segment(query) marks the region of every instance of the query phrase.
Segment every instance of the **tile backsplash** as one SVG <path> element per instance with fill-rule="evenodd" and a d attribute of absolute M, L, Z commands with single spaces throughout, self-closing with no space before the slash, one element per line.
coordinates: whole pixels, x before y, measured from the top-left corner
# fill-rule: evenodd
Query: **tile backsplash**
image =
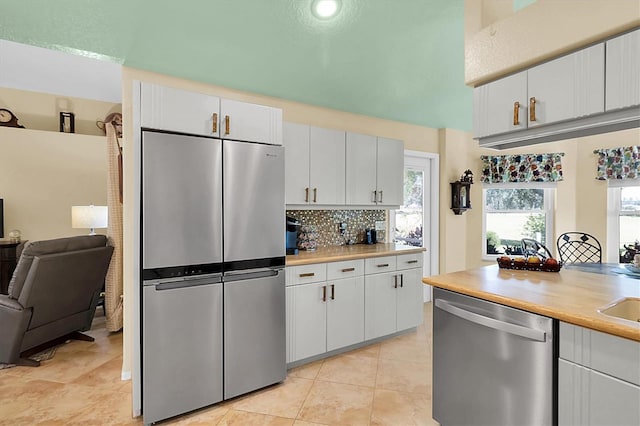
<path fill-rule="evenodd" d="M 303 225 L 314 225 L 317 229 L 318 236 L 317 241 L 318 247 L 323 247 L 337 245 L 342 245 L 346 243 L 347 238 L 351 238 L 355 243 L 362 243 L 365 239 L 365 229 L 370 228 L 375 228 L 375 221 L 384 221 L 386 225 L 386 210 L 287 210 L 285 215 L 295 218 Z M 378 242 L 384 242 L 386 237 L 386 231 L 377 231 L 377 238 Z M 339 231 L 339 223 L 347 223 L 345 236 L 342 236 Z"/>

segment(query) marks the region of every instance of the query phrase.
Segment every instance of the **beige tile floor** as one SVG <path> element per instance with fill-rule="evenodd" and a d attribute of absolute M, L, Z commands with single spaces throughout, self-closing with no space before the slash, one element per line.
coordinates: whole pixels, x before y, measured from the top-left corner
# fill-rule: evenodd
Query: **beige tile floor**
<path fill-rule="evenodd" d="M 431 417 L 431 303 L 426 303 L 424 311 L 424 323 L 413 332 L 346 353 L 291 369 L 283 383 L 167 421 L 161 424 L 190 425 L 419 425 L 438 425 Z M 54 358 L 43 362 L 39 368 L 22 367 L 0 370 L 0 425 L 119 425 L 142 424 L 142 418 L 131 419 L 131 384 L 120 380 L 122 357 L 122 333 L 110 334 L 104 328 L 104 317 L 97 316 L 90 334 L 95 337 L 95 342 L 72 341 L 58 348 Z"/>

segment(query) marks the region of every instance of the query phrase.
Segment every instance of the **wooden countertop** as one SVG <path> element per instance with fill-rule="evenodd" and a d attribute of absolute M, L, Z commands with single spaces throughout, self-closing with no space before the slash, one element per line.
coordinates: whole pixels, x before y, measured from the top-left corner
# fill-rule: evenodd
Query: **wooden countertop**
<path fill-rule="evenodd" d="M 340 246 L 322 247 L 312 252 L 300 250 L 298 255 L 286 255 L 286 266 L 292 266 L 339 261 L 394 255 L 416 253 L 426 251 L 426 248 L 391 244 L 374 244 L 372 245 L 360 244 Z"/>
<path fill-rule="evenodd" d="M 424 283 L 430 285 L 550 317 L 576 325 L 637 341 L 640 341 L 640 324 L 606 315 L 597 311 L 614 302 L 627 297 L 640 297 L 640 281 L 620 275 L 605 275 L 563 268 L 559 273 L 526 271 L 499 269 L 497 265 L 493 265 L 474 269 L 423 278 Z"/>

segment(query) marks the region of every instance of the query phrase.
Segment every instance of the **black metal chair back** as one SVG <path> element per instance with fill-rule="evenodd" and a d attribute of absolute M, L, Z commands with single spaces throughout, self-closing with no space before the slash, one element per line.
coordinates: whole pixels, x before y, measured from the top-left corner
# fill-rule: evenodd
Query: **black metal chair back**
<path fill-rule="evenodd" d="M 596 238 L 589 234 L 581 232 L 567 232 L 560 235 L 557 241 L 558 254 L 562 263 L 602 263 L 602 252 L 601 245 Z"/>
<path fill-rule="evenodd" d="M 521 240 L 522 251 L 524 255 L 528 257 L 531 256 L 537 256 L 544 260 L 553 257 L 551 253 L 546 246 L 534 239 L 525 238 Z"/>

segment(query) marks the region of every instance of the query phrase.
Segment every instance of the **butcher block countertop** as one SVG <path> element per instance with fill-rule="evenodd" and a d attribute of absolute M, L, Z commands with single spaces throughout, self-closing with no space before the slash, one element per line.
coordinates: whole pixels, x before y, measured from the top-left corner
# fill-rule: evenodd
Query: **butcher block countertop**
<path fill-rule="evenodd" d="M 640 324 L 600 313 L 598 310 L 626 297 L 640 298 L 640 280 L 618 275 L 605 275 L 563 268 L 559 273 L 517 270 L 499 269 L 497 265 L 493 265 L 469 270 L 422 278 L 425 284 L 558 319 L 565 322 L 633 340 L 640 341 Z"/>
<path fill-rule="evenodd" d="M 322 247 L 312 252 L 300 250 L 298 255 L 286 255 L 286 266 L 292 266 L 349 260 L 404 254 L 417 253 L 425 251 L 425 248 L 409 246 L 394 245 L 393 243 L 385 244 L 380 243 L 371 245 L 361 244 L 338 246 Z"/>

